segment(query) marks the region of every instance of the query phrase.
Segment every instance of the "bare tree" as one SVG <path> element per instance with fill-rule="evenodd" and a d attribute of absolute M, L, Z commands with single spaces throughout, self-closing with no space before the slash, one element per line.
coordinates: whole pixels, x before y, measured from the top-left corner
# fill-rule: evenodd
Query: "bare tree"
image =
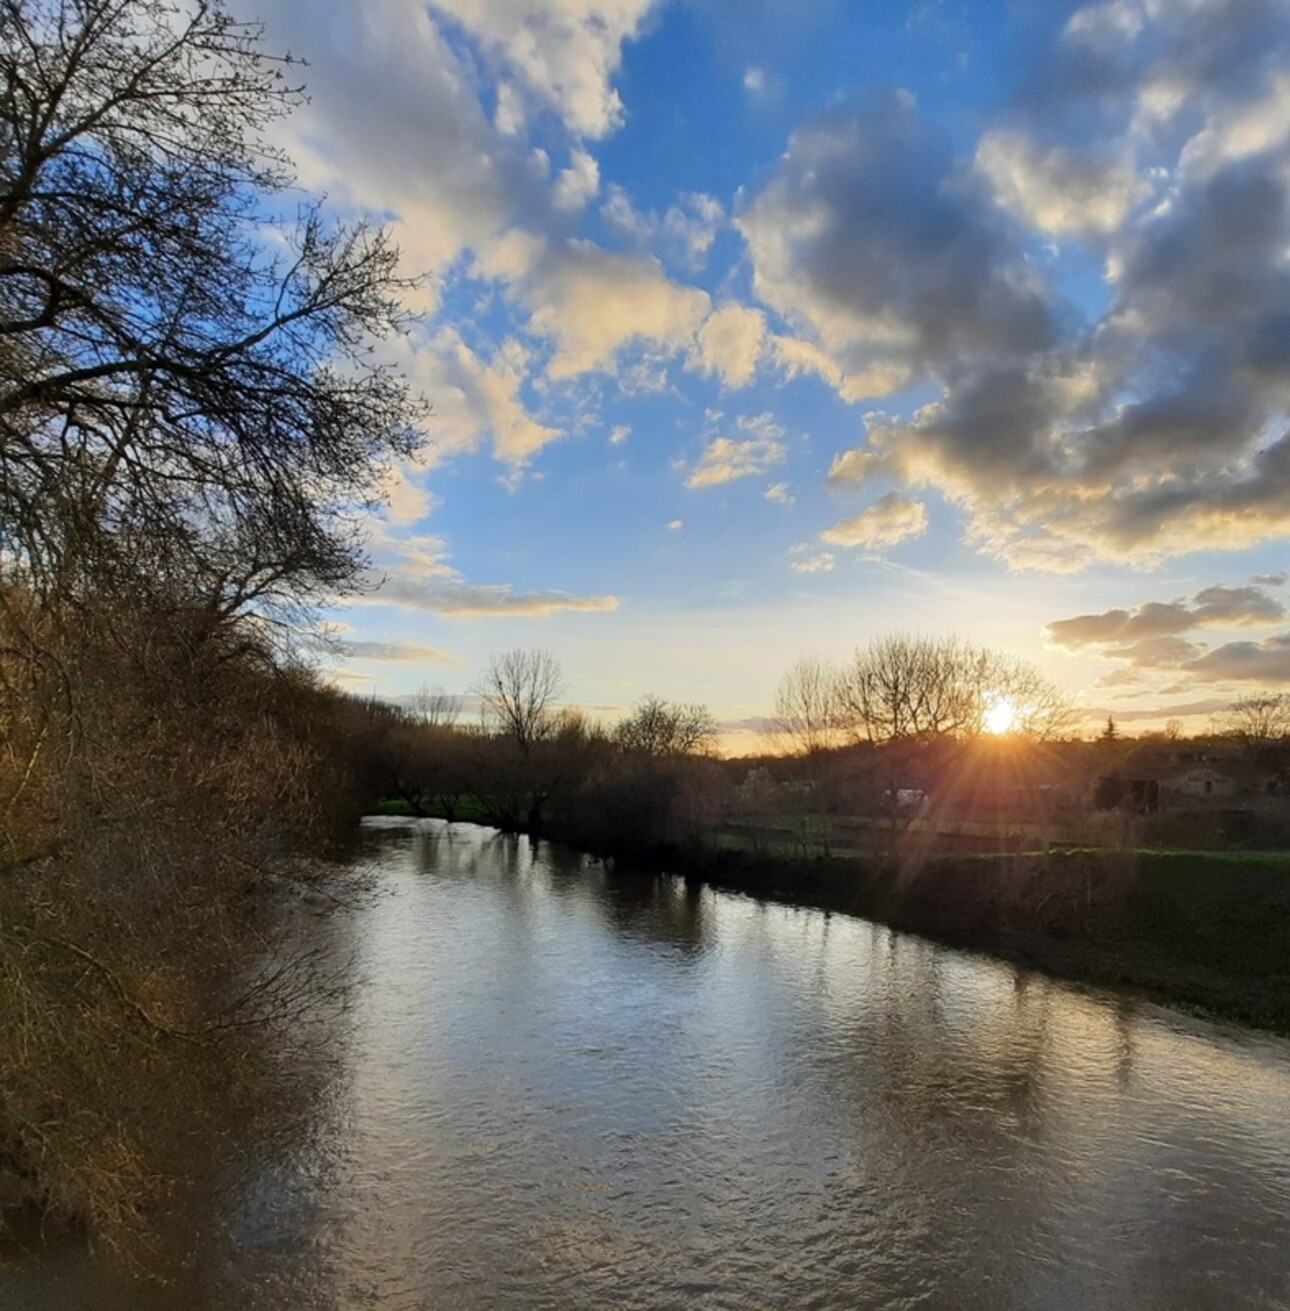
<path fill-rule="evenodd" d="M 617 725 L 614 731 L 614 740 L 621 749 L 652 757 L 704 754 L 710 751 L 715 740 L 717 728 L 715 719 L 707 707 L 699 703 L 671 703 L 655 695 L 648 695 L 639 701 L 632 714 Z"/>
<path fill-rule="evenodd" d="M 842 716 L 838 671 L 818 657 L 803 657 L 796 662 L 781 679 L 775 694 L 772 735 L 791 753 L 807 757 L 814 757 L 840 743 Z"/>
<path fill-rule="evenodd" d="M 1216 717 L 1215 725 L 1219 732 L 1234 738 L 1248 748 L 1264 748 L 1290 739 L 1290 693 L 1261 692 L 1238 700 Z"/>
<path fill-rule="evenodd" d="M 379 499 L 383 463 L 418 447 L 420 409 L 401 378 L 373 362 L 368 342 L 403 325 L 395 251 L 381 229 L 332 225 L 312 206 L 287 223 L 276 217 L 291 177 L 289 162 L 268 143 L 269 128 L 301 98 L 284 76 L 288 62 L 265 54 L 259 27 L 236 21 L 219 0 L 176 5 L 158 0 L 4 0 L 0 5 L 0 550 L 43 595 L 104 589 L 142 591 L 160 605 L 207 612 L 211 623 L 240 610 L 315 596 L 354 581 L 364 560 L 348 511 Z"/>
<path fill-rule="evenodd" d="M 412 713 L 423 727 L 434 729 L 455 727 L 462 713 L 462 697 L 448 693 L 441 685 L 431 686 L 423 684 L 412 695 L 410 707 Z"/>
<path fill-rule="evenodd" d="M 1071 714 L 1064 695 L 1024 661 L 952 638 L 936 639 L 896 634 L 878 639 L 858 652 L 839 678 L 838 697 L 841 714 L 854 738 L 876 745 L 892 741 L 975 737 L 985 731 L 990 709 L 1006 701 L 1011 715 L 1011 731 L 1046 741 L 1068 730 Z"/>
<path fill-rule="evenodd" d="M 559 727 L 555 704 L 563 691 L 563 678 L 559 663 L 549 652 L 541 649 L 514 649 L 493 656 L 477 690 L 486 716 L 490 719 L 499 734 L 512 740 L 524 756 L 528 756 L 536 744 L 550 736 Z"/>

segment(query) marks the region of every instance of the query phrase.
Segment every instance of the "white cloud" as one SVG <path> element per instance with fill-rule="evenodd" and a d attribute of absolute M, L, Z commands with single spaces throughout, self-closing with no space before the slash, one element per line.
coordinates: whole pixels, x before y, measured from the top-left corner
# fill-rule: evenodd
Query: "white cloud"
<path fill-rule="evenodd" d="M 501 69 L 519 79 L 538 104 L 556 112 L 574 133 L 591 138 L 603 137 L 622 122 L 624 110 L 612 80 L 620 64 L 622 43 L 637 35 L 655 0 L 434 0 L 433 8 L 461 24 Z"/>
<path fill-rule="evenodd" d="M 1068 43 L 1088 45 L 1103 51 L 1111 52 L 1136 39 L 1143 29 L 1145 22 L 1141 6 L 1128 0 L 1110 0 L 1110 2 L 1086 6 L 1072 14 L 1063 31 L 1063 37 Z"/>
<path fill-rule="evenodd" d="M 739 430 L 755 434 L 745 439 L 717 436 L 710 440 L 686 481 L 687 488 L 700 489 L 721 485 L 762 472 L 783 460 L 786 450 L 780 439 L 784 433 L 768 414 L 752 418 L 741 418 L 736 425 Z"/>
<path fill-rule="evenodd" d="M 821 552 L 808 556 L 801 556 L 790 561 L 790 569 L 795 572 L 807 574 L 832 571 L 836 563 L 835 556 L 830 552 Z"/>
<path fill-rule="evenodd" d="M 791 506 L 795 500 L 786 483 L 780 482 L 768 487 L 763 494 L 764 499 L 786 506 Z"/>
<path fill-rule="evenodd" d="M 529 310 L 529 329 L 554 340 L 557 350 L 547 369 L 552 380 L 571 378 L 593 370 L 610 368 L 617 352 L 629 343 L 639 342 L 673 352 L 687 348 L 707 314 L 711 303 L 705 291 L 671 283 L 657 261 L 650 256 L 608 251 L 580 238 L 551 246 L 529 234 L 511 234 L 481 258 L 481 272 L 510 279 L 508 292 Z"/>
<path fill-rule="evenodd" d="M 597 161 L 581 148 L 573 150 L 569 166 L 559 174 L 553 196 L 553 202 L 558 209 L 571 212 L 580 211 L 598 193 L 600 181 Z"/>
<path fill-rule="evenodd" d="M 997 203 L 1034 228 L 1051 233 L 1109 233 L 1121 226 L 1132 207 L 1145 196 L 1146 188 L 1135 172 L 1132 157 L 1126 152 L 1088 151 L 1060 145 L 1044 148 L 1026 134 L 1012 130 L 997 130 L 984 135 L 978 145 L 975 166 L 992 187 Z"/>
<path fill-rule="evenodd" d="M 586 613 L 610 613 L 619 607 L 619 599 L 613 595 L 577 596 L 554 590 L 516 591 L 511 584 L 473 584 L 466 582 L 459 571 L 449 564 L 443 539 L 425 535 L 397 539 L 378 535 L 381 559 L 370 580 L 370 590 L 358 599 L 371 603 L 391 604 L 450 617 L 544 617 L 563 612 Z"/>
<path fill-rule="evenodd" d="M 680 519 L 675 519 L 666 524 L 668 531 L 679 531 L 683 529 L 685 523 Z"/>
<path fill-rule="evenodd" d="M 742 80 L 743 89 L 752 102 L 762 105 L 770 105 L 780 100 L 784 92 L 784 81 L 779 75 L 763 66 L 750 64 L 745 70 Z"/>
<path fill-rule="evenodd" d="M 528 411 L 521 393 L 530 361 L 526 348 L 513 338 L 502 345 L 489 362 L 484 360 L 464 342 L 456 328 L 444 328 L 427 345 L 406 359 L 403 365 L 430 397 L 433 409 L 426 427 L 431 445 L 431 455 L 441 458 L 477 449 L 485 436 L 490 436 L 494 457 L 516 468 L 525 465 L 541 448 L 563 436 L 560 430 L 542 423 Z"/>
<path fill-rule="evenodd" d="M 419 481 L 425 472 L 414 466 L 403 464 L 386 469 L 380 492 L 387 502 L 381 516 L 393 525 L 411 525 L 426 517 L 437 503 L 437 498 Z"/>
<path fill-rule="evenodd" d="M 766 340 L 766 318 L 760 311 L 729 303 L 717 309 L 703 323 L 688 361 L 689 365 L 707 375 L 718 375 L 726 386 L 733 388 L 745 387 L 753 380 Z"/>
<path fill-rule="evenodd" d="M 834 545 L 875 549 L 892 546 L 921 535 L 927 528 L 927 517 L 924 505 L 891 491 L 872 506 L 856 515 L 841 521 L 820 534 L 822 539 Z"/>
<path fill-rule="evenodd" d="M 279 128 L 307 189 L 328 193 L 334 205 L 389 215 L 408 271 L 441 277 L 461 250 L 501 230 L 516 209 L 539 201 L 544 180 L 535 174 L 523 140 L 500 132 L 481 107 L 475 78 L 423 6 L 407 0 L 317 0 L 305 8 L 289 0 L 263 0 L 256 12 L 265 19 L 269 43 L 306 59 L 309 97 Z"/>
<path fill-rule="evenodd" d="M 719 202 L 705 193 L 686 192 L 660 217 L 655 213 L 644 213 L 637 209 L 627 191 L 618 184 L 610 184 L 606 200 L 600 210 L 601 217 L 615 235 L 641 248 L 657 248 L 658 252 L 692 272 L 704 267 L 718 232 L 726 221 L 724 210 Z"/>

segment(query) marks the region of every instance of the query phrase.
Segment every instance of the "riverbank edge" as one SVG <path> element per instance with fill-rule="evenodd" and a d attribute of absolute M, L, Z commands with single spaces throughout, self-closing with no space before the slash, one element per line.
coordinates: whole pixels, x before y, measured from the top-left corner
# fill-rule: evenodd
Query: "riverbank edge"
<path fill-rule="evenodd" d="M 1225 858 L 1207 853 L 1067 851 L 1039 854 L 903 856 L 870 862 L 855 856 L 797 857 L 682 846 L 596 841 L 568 825 L 548 824 L 528 836 L 572 846 L 634 872 L 652 872 L 769 902 L 846 914 L 1071 982 L 1130 990 L 1171 1008 L 1290 1036 L 1290 857 Z"/>

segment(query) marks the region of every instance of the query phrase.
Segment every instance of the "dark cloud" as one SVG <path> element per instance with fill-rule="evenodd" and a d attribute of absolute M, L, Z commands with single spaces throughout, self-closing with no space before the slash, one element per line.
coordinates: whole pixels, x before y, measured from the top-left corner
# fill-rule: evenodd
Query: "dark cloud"
<path fill-rule="evenodd" d="M 1263 684 L 1290 684 L 1290 632 L 1257 641 L 1247 641 L 1225 644 L 1185 664 L 1183 668 L 1197 680 L 1214 682 L 1245 681 Z"/>
<path fill-rule="evenodd" d="M 1047 637 L 1053 644 L 1070 649 L 1124 642 L 1131 645 L 1104 651 L 1103 655 L 1131 660 L 1134 664 L 1175 664 L 1195 653 L 1190 643 L 1177 641 L 1177 635 L 1202 627 L 1227 627 L 1274 623 L 1286 617 L 1286 607 L 1254 585 L 1231 588 L 1218 585 L 1198 591 L 1190 604 L 1184 601 L 1144 603 L 1131 610 L 1117 609 L 1055 621 L 1046 626 Z M 1166 658 L 1153 662 L 1146 658 L 1154 651 Z"/>
<path fill-rule="evenodd" d="M 1023 259 L 1006 220 L 977 184 L 957 167 L 945 140 L 921 117 L 908 94 L 897 93 L 879 100 L 834 109 L 796 131 L 775 173 L 738 218 L 754 259 L 757 294 L 795 323 L 815 333 L 850 373 L 874 372 L 874 395 L 888 389 L 881 382 L 924 371 L 961 370 L 970 359 L 1022 355 L 1055 343 L 1061 335 L 1061 314 L 1055 297 Z"/>
<path fill-rule="evenodd" d="M 418 577 L 408 574 L 391 573 L 374 596 L 373 600 L 429 611 L 451 617 L 547 616 L 560 612 L 600 613 L 617 610 L 619 602 L 615 596 L 575 596 L 562 592 L 548 590 L 520 592 L 507 585 L 475 585 L 452 579 Z"/>
<path fill-rule="evenodd" d="M 1163 720 L 1173 717 L 1183 717 L 1214 714 L 1230 708 L 1231 698 L 1208 698 L 1203 700 L 1180 703 L 1153 708 L 1133 709 L 1091 709 L 1086 712 L 1088 717 L 1103 720 L 1110 714 L 1118 724 L 1148 720 Z"/>
<path fill-rule="evenodd" d="M 1142 639 L 1127 646 L 1104 649 L 1101 653 L 1106 658 L 1124 660 L 1134 666 L 1150 668 L 1176 666 L 1196 656 L 1201 648 L 1184 638 L 1171 635 L 1162 635 Z"/>
<path fill-rule="evenodd" d="M 1100 558 L 1138 563 L 1197 549 L 1242 549 L 1290 532 L 1290 278 L 1290 7 L 1259 0 L 1156 5 L 1113 0 L 1062 12 L 1050 34 L 1054 53 L 1005 123 L 981 137 L 970 183 L 902 101 L 878 120 L 841 112 L 797 134 L 780 168 L 743 218 L 762 296 L 812 327 L 826 348 L 881 360 L 884 331 L 905 350 L 888 345 L 886 358 L 904 361 L 911 381 L 936 384 L 942 393 L 911 416 L 869 415 L 867 443 L 834 462 L 833 482 L 860 482 L 879 475 L 941 490 L 966 512 L 970 540 L 1018 568 L 1076 569 Z M 1107 272 L 1105 308 L 1082 327 L 1033 273 L 1036 242 L 1069 235 L 1097 242 Z M 874 145 L 873 133 L 886 132 L 890 148 Z"/>

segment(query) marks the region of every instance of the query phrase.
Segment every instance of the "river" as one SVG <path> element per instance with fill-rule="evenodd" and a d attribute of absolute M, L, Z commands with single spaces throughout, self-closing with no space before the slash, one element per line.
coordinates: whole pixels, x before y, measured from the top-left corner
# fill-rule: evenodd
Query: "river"
<path fill-rule="evenodd" d="M 843 916 L 766 904 L 660 877 L 622 874 L 569 850 L 464 825 L 423 824 L 374 830 L 364 859 L 380 888 L 368 903 L 330 918 L 333 949 L 353 956 L 356 979 L 327 1094 L 273 1159 L 229 1157 L 164 1285 L 132 1283 L 80 1248 L 41 1254 L 0 1275 L 4 1311 L 332 1311 L 441 1308 L 1124 1308 L 1290 1308 L 1290 1042 L 1182 1016 L 1123 994 L 1075 987 Z"/>

